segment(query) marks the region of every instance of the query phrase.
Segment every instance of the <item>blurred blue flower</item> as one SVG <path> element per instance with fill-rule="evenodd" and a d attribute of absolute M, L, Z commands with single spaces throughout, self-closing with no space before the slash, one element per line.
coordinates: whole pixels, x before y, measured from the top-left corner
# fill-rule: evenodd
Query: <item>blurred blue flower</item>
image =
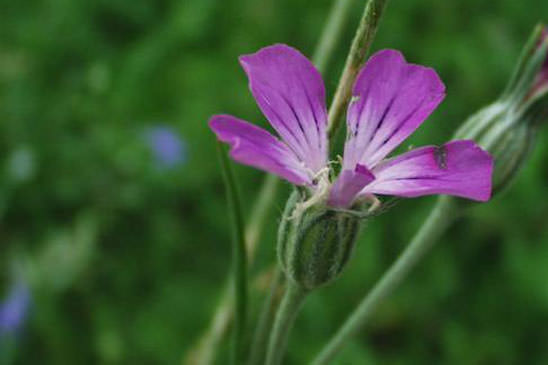
<path fill-rule="evenodd" d="M 13 283 L 12 283 L 7 295 L 3 302 L 0 302 L 0 338 L 6 335 L 16 335 L 23 327 L 28 314 L 31 300 L 31 295 L 29 286 L 23 279 L 19 278 Z"/>
<path fill-rule="evenodd" d="M 172 168 L 185 162 L 186 160 L 186 145 L 177 134 L 174 129 L 167 126 L 157 126 L 151 128 L 146 131 L 145 135 L 147 142 L 152 150 L 159 167 L 164 168 Z"/>

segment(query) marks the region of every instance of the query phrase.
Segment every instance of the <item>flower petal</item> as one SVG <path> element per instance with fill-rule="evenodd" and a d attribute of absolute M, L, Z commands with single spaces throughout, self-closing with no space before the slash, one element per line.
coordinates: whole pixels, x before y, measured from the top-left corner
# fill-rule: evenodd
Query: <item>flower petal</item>
<path fill-rule="evenodd" d="M 256 100 L 258 105 L 273 127 L 296 155 L 314 174 L 327 165 L 327 137 L 326 133 L 327 115 L 325 104 L 325 88 L 320 74 L 308 59 L 295 49 L 285 45 L 274 45 L 262 49 L 253 54 L 240 57 L 240 62 L 249 79 L 250 89 Z"/>
<path fill-rule="evenodd" d="M 284 143 L 280 141 L 265 130 L 245 121 L 229 115 L 216 115 L 211 118 L 209 124 L 210 127 L 220 140 L 227 143 L 231 146 L 230 155 L 233 159 L 243 164 L 249 165 L 277 175 L 285 179 L 294 184 L 298 185 L 310 183 L 310 179 L 306 171 L 294 154 Z"/>
<path fill-rule="evenodd" d="M 354 86 L 353 92 L 354 98 L 348 107 L 347 120 L 348 128 L 344 154 L 344 166 L 349 169 L 360 163 L 372 168 L 412 133 L 429 115 L 437 106 L 445 96 L 445 88 L 441 80 L 433 69 L 417 65 L 407 63 L 400 52 L 393 50 L 383 50 L 372 56 L 361 71 Z"/>
<path fill-rule="evenodd" d="M 412 197 L 436 194 L 447 194 L 480 201 L 487 201 L 491 194 L 491 179 L 493 167 L 493 158 L 472 141 L 466 140 L 459 140 L 448 143 L 442 147 L 430 146 L 416 149 L 385 161 L 373 169 L 376 179 L 362 190 L 360 194 L 370 193 Z"/>
<path fill-rule="evenodd" d="M 328 204 L 333 207 L 349 207 L 359 192 L 368 184 L 376 178 L 365 166 L 358 164 L 354 170 L 344 170 L 342 171 L 333 185 L 329 197 Z"/>

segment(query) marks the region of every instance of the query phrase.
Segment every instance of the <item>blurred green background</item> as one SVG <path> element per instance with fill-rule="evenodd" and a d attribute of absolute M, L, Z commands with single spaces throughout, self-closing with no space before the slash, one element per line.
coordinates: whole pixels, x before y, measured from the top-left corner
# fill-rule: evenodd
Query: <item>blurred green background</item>
<path fill-rule="evenodd" d="M 6 293 L 14 266 L 22 267 L 32 287 L 32 305 L 28 322 L 19 337 L 15 364 L 177 364 L 205 328 L 219 298 L 230 268 L 229 230 L 224 192 L 212 134 L 206 126 L 212 113 L 230 113 L 260 124 L 266 124 L 247 88 L 247 80 L 237 64 L 237 57 L 273 43 L 289 43 L 311 56 L 331 4 L 331 0 L 98 0 L 94 1 L 30 0 L 0 2 L 0 27 L 0 298 Z M 511 189 L 458 222 L 423 264 L 379 311 L 367 330 L 350 342 L 334 364 L 548 364 L 548 131 L 544 128 L 528 164 Z M 435 67 L 449 90 L 445 101 L 407 144 L 443 143 L 469 114 L 494 99 L 500 92 L 530 31 L 537 22 L 548 19 L 548 2 L 540 0 L 515 1 L 393 0 L 389 5 L 373 48 L 400 48 L 409 61 Z M 435 200 L 431 197 L 404 201 L 385 214 L 371 221 L 363 232 L 349 268 L 338 282 L 311 295 L 292 335 L 287 364 L 303 364 L 313 356 L 417 230 Z M 172 127 L 185 143 L 185 158 L 173 168 L 160 167 L 142 134 L 158 125 Z M 274 258 L 274 232 L 289 186 L 285 184 L 271 211 L 252 274 L 261 273 Z M 329 98 L 333 92 L 364 1 L 357 1 L 325 77 Z M 235 166 L 247 213 L 265 174 L 248 167 Z M 263 285 L 254 285 L 252 313 L 255 317 Z"/>

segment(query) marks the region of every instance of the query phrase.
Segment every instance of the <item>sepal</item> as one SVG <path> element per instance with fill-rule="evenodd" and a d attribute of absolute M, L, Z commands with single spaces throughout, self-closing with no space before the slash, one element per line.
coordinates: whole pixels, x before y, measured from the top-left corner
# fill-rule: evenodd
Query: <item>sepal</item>
<path fill-rule="evenodd" d="M 338 277 L 345 267 L 351 256 L 360 227 L 363 219 L 360 215 L 329 208 L 324 203 L 301 210 L 299 204 L 303 203 L 306 197 L 296 190 L 290 197 L 286 205 L 278 233 L 278 257 L 280 264 L 288 279 L 295 283 L 305 290 L 310 290 L 326 284 Z"/>

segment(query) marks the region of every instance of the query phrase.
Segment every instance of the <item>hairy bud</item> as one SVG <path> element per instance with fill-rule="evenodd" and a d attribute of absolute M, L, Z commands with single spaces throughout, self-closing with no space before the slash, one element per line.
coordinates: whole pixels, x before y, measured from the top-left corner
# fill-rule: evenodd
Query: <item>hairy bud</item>
<path fill-rule="evenodd" d="M 524 50 L 512 77 L 501 97 L 497 100 L 470 117 L 456 133 L 455 139 L 473 139 L 493 156 L 495 163 L 493 179 L 493 195 L 508 187 L 524 164 L 528 155 L 534 144 L 534 139 L 537 129 L 541 123 L 548 121 L 548 32 L 544 26 L 537 26 Z"/>
<path fill-rule="evenodd" d="M 361 218 L 357 215 L 351 213 L 331 209 L 321 205 L 309 207 L 301 211 L 299 206 L 302 202 L 302 196 L 296 191 L 290 197 L 286 205 L 278 233 L 278 256 L 280 264 L 288 278 L 305 290 L 310 290 L 328 283 L 336 278 L 342 271 L 350 257 L 359 231 Z"/>

